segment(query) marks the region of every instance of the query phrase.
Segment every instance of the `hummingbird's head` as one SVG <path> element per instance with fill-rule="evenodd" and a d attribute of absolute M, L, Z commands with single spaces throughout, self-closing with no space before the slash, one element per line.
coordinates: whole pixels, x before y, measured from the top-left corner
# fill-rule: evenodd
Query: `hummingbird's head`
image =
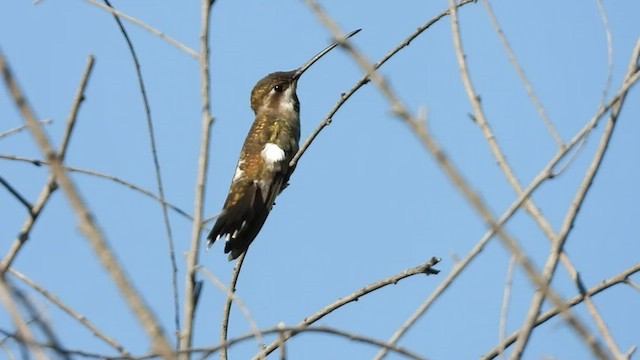
<path fill-rule="evenodd" d="M 299 102 L 296 93 L 297 82 L 301 74 L 297 70 L 286 72 L 275 72 L 268 75 L 259 81 L 254 87 L 251 94 L 251 106 L 256 115 L 260 112 L 289 113 L 297 115 L 299 112 Z"/>
<path fill-rule="evenodd" d="M 343 41 L 358 33 L 362 29 L 358 29 L 346 35 L 343 40 L 335 42 L 321 51 L 296 70 L 285 72 L 275 72 L 268 75 L 259 81 L 254 87 L 251 94 L 251 106 L 255 114 L 265 112 L 271 112 L 280 115 L 289 115 L 296 118 L 299 114 L 299 102 L 296 93 L 297 82 L 301 75 L 322 57 L 337 46 Z"/>

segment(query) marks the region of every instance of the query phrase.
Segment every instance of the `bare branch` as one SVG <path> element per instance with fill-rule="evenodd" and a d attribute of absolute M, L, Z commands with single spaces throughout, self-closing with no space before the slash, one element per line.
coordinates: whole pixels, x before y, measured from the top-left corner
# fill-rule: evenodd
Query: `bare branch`
<path fill-rule="evenodd" d="M 78 313 L 63 302 L 57 297 L 40 285 L 28 277 L 14 269 L 10 267 L 9 272 L 16 277 L 37 291 L 44 297 L 59 308 L 82 324 L 84 326 L 97 337 L 118 351 L 124 356 L 131 355 L 122 346 L 113 339 L 108 336 L 94 325 L 84 316 Z"/>
<path fill-rule="evenodd" d="M 508 313 L 509 305 L 510 301 L 513 278 L 516 262 L 515 256 L 512 255 L 509 262 L 506 277 L 503 298 L 503 305 L 501 311 L 499 327 L 499 340 L 502 344 L 506 336 L 506 328 Z M 499 356 L 503 356 L 504 349 L 500 349 Z"/>
<path fill-rule="evenodd" d="M 13 243 L 7 254 L 0 264 L 0 276 L 4 276 L 5 272 L 11 265 L 22 247 L 29 237 L 30 232 L 40 214 L 44 208 L 53 192 L 58 188 L 53 175 L 51 173 L 36 202 L 30 209 L 30 214 L 24 222 L 18 237 Z M 84 99 L 84 93 L 96 59 L 92 56 L 87 57 L 87 63 L 77 91 L 75 95 L 71 110 L 67 120 L 62 142 L 58 153 L 61 161 L 63 160 L 66 154 L 79 110 L 80 106 Z"/>
<path fill-rule="evenodd" d="M 638 263 L 619 274 L 612 277 L 601 282 L 584 293 L 591 297 L 592 297 L 606 290 L 615 285 L 622 283 L 626 283 L 631 275 L 640 272 L 640 263 Z M 505 341 L 497 346 L 482 357 L 482 359 L 488 360 L 497 357 L 500 349 L 507 348 L 517 340 L 521 334 L 521 330 L 519 330 L 510 335 Z M 540 325 L 559 314 L 562 310 L 555 306 L 554 308 L 538 316 L 536 320 L 536 326 Z M 584 294 L 579 294 L 567 301 L 563 307 L 572 307 L 584 301 Z"/>
<path fill-rule="evenodd" d="M 200 56 L 195 50 L 190 48 L 178 41 L 160 31 L 141 21 L 133 17 L 123 13 L 122 12 L 98 2 L 97 0 L 84 0 L 87 2 L 109 12 L 115 16 L 124 19 L 133 24 L 138 26 L 147 31 L 159 37 L 180 50 L 193 57 L 199 60 Z"/>
<path fill-rule="evenodd" d="M 64 168 L 66 171 L 78 173 L 112 181 L 117 184 L 121 185 L 140 193 L 167 206 L 181 216 L 190 221 L 194 219 L 185 211 L 173 204 L 165 200 L 164 202 L 156 195 L 150 191 L 142 188 L 130 182 L 123 180 L 118 177 L 91 170 L 83 169 L 71 166 L 66 166 L 65 164 Z M 50 165 L 48 161 L 27 158 L 18 156 L 0 154 L 0 159 L 4 159 L 25 162 L 33 164 L 37 166 Z"/>
<path fill-rule="evenodd" d="M 603 336 L 604 340 L 610 351 L 613 355 L 615 359 L 623 359 L 625 358 L 617 344 L 614 339 L 609 329 L 597 308 L 591 297 L 587 292 L 584 284 L 579 276 L 577 276 L 576 279 L 577 286 L 581 293 L 584 297 L 584 302 L 590 315 L 591 315 L 595 322 L 600 332 Z"/>
<path fill-rule="evenodd" d="M 31 349 L 37 359 L 47 360 L 47 358 L 41 346 L 35 345 L 35 339 L 26 322 L 19 311 L 18 307 L 11 295 L 11 290 L 9 285 L 4 276 L 0 276 L 0 300 L 7 311 L 17 330 L 17 337 Z M 4 60 L 0 53 L 0 68 L 2 68 L 4 73 Z"/>
<path fill-rule="evenodd" d="M 172 272 L 172 286 L 174 306 L 174 316 L 175 332 L 177 340 L 177 344 L 179 344 L 180 321 L 180 312 L 177 274 L 178 270 L 174 247 L 174 241 L 166 203 L 160 165 L 157 149 L 155 133 L 151 113 L 151 109 L 145 86 L 139 61 L 133 44 L 124 26 L 119 17 L 113 14 L 115 20 L 127 44 L 133 60 L 135 68 L 139 87 L 145 109 L 147 128 L 149 136 L 152 157 L 158 192 L 160 200 L 164 224 L 168 242 L 169 252 L 169 256 Z M 102 0 L 111 8 L 114 9 L 109 0 Z"/>
<path fill-rule="evenodd" d="M 7 137 L 20 132 L 28 127 L 27 125 L 22 125 L 8 130 L 2 133 L 0 133 L 0 139 Z M 54 122 L 53 121 L 52 119 L 44 119 L 46 120 L 42 120 L 39 122 L 43 125 L 50 125 Z"/>
<path fill-rule="evenodd" d="M 184 349 L 191 347 L 193 332 L 194 319 L 197 301 L 195 291 L 197 282 L 196 277 L 200 248 L 200 237 L 203 225 L 204 200 L 206 192 L 206 184 L 209 156 L 209 149 L 211 130 L 214 119 L 211 113 L 211 88 L 209 66 L 210 51 L 209 46 L 209 39 L 211 8 L 214 2 L 210 0 L 202 0 L 200 46 L 200 52 L 199 56 L 200 64 L 201 86 L 202 118 L 202 133 L 195 193 L 193 223 L 190 249 L 187 255 L 187 262 L 185 286 L 184 318 L 185 324 L 181 335 L 179 348 Z"/>
<path fill-rule="evenodd" d="M 31 215 L 32 213 L 32 207 L 28 200 L 20 194 L 20 192 L 16 189 L 8 182 L 1 176 L 0 177 L 0 184 L 6 188 L 8 192 L 12 194 L 27 210 Z"/>
<path fill-rule="evenodd" d="M 223 316 L 221 328 L 221 342 L 223 343 L 227 341 L 228 335 L 228 326 L 230 317 L 231 307 L 236 289 L 236 287 L 240 272 L 248 251 L 248 249 L 241 254 L 236 263 L 232 276 L 229 287 L 229 291 L 225 304 L 223 308 Z M 227 348 L 223 348 L 220 355 L 221 360 L 228 360 Z"/>
<path fill-rule="evenodd" d="M 563 141 L 545 110 L 542 104 L 538 98 L 531 84 L 525 74 L 516 57 L 514 52 L 509 43 L 488 1 L 489 0 L 483 0 L 483 3 L 493 26 L 500 39 L 512 65 L 523 83 L 526 91 L 532 101 L 545 125 L 546 125 L 553 138 L 556 142 L 559 148 L 562 148 L 564 145 Z"/>
<path fill-rule="evenodd" d="M 609 144 L 620 111 L 626 98 L 626 94 L 617 100 L 613 106 L 609 120 L 601 137 L 599 146 L 570 207 L 566 215 L 560 232 L 554 241 L 551 252 L 548 258 L 543 271 L 543 276 L 545 280 L 544 286 L 549 286 L 553 277 L 563 247 L 574 224 L 586 196 L 601 165 Z M 535 292 L 529 312 L 523 326 L 523 335 L 519 338 L 513 353 L 513 358 L 520 358 L 522 355 L 526 346 L 545 297 L 544 292 Z M 634 74 L 638 73 L 638 60 L 640 56 L 640 38 L 636 45 L 624 82 L 626 83 Z M 607 355 L 603 353 L 598 355 L 595 339 L 585 338 L 585 341 L 591 346 L 593 353 L 601 358 L 606 359 Z"/>
<path fill-rule="evenodd" d="M 369 74 L 365 74 L 350 90 L 342 94 L 339 100 L 325 118 L 305 141 L 296 154 L 292 159 L 290 163 L 290 167 L 294 168 L 301 157 L 322 130 L 332 122 L 333 117 L 349 98 L 364 85 L 370 82 Z M 391 58 L 401 50 L 409 46 L 411 42 L 426 30 L 443 18 L 449 14 L 449 8 L 436 16 L 420 27 L 397 46 L 388 53 L 372 67 L 377 70 Z M 461 7 L 467 4 L 475 2 L 477 0 L 463 0 L 456 6 Z"/>
<path fill-rule="evenodd" d="M 603 24 L 606 39 L 607 49 L 607 77 L 603 88 L 602 103 L 604 104 L 608 96 L 608 93 L 612 83 L 613 77 L 613 43 L 611 30 L 606 12 L 602 0 L 598 0 L 596 1 L 598 8 Z"/>
<path fill-rule="evenodd" d="M 574 137 L 565 148 L 559 150 L 544 168 L 531 183 L 506 210 L 498 221 L 496 226 L 501 227 L 507 222 L 542 183 L 549 179 L 553 176 L 553 170 L 577 144 L 587 137 L 602 117 L 617 101 L 622 95 L 627 93 L 632 86 L 640 79 L 640 73 L 638 73 L 629 81 L 622 85 L 617 94 L 608 104 L 601 106 L 593 117 Z M 488 242 L 495 234 L 495 229 L 491 227 L 478 242 L 462 261 L 458 262 L 447 276 L 434 291 L 391 337 L 389 342 L 395 344 L 424 314 L 436 300 L 453 282 L 482 251 Z M 383 351 L 377 354 L 375 359 L 379 360 L 387 353 Z M 426 129 L 421 130 L 424 124 L 420 123 L 418 134 L 422 133 L 426 133 Z M 444 157 L 444 153 L 435 153 Z M 441 158 L 436 155 L 436 159 Z"/>
<path fill-rule="evenodd" d="M 306 318 L 295 327 L 302 329 L 318 321 L 327 315 L 347 304 L 358 300 L 362 297 L 368 294 L 386 286 L 397 283 L 401 280 L 419 274 L 434 275 L 439 273 L 439 270 L 434 269 L 433 266 L 440 262 L 439 258 L 434 257 L 423 264 L 416 267 L 405 270 L 400 273 L 369 285 L 329 305 L 312 315 Z M 273 343 L 265 347 L 254 359 L 258 359 L 262 356 L 266 356 L 275 350 L 282 341 L 278 340 Z M 286 340 L 296 335 L 288 332 L 283 335 Z"/>
<path fill-rule="evenodd" d="M 133 286 L 109 247 L 109 246 L 80 195 L 76 187 L 64 169 L 59 156 L 55 153 L 47 136 L 15 80 L 2 54 L 0 54 L 0 69 L 2 73 L 7 87 L 29 127 L 45 158 L 50 162 L 52 174 L 63 189 L 78 218 L 79 226 L 81 230 L 87 237 L 100 261 L 111 276 L 141 324 L 147 332 L 155 350 L 167 359 L 175 358 L 173 352 L 157 320 Z"/>
<path fill-rule="evenodd" d="M 344 45 L 360 66 L 371 75 L 371 78 L 391 104 L 392 112 L 402 119 L 415 131 L 425 146 L 437 160 L 454 185 L 458 188 L 490 227 L 499 237 L 507 248 L 516 255 L 518 262 L 522 265 L 530 279 L 543 291 L 547 292 L 547 296 L 558 306 L 562 306 L 563 302 L 559 296 L 550 289 L 542 287 L 543 282 L 536 269 L 522 251 L 516 241 L 499 227 L 485 204 L 473 190 L 469 187 L 464 179 L 446 157 L 434 138 L 428 133 L 422 124 L 412 117 L 402 102 L 397 98 L 383 78 L 373 71 L 372 66 L 363 55 L 357 52 L 347 44 Z M 340 36 L 341 32 L 335 24 L 326 15 L 315 1 L 308 0 L 307 3 L 335 36 Z M 587 330 L 571 312 L 565 310 L 564 314 L 570 324 L 585 338 L 589 337 Z M 457 19 L 453 19 L 456 8 L 455 2 L 451 1 L 452 25 L 457 28 Z"/>

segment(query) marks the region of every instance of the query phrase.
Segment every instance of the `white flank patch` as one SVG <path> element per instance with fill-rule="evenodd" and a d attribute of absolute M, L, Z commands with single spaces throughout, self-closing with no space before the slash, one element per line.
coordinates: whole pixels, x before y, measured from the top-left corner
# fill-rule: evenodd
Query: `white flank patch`
<path fill-rule="evenodd" d="M 233 179 L 234 182 L 241 178 L 245 172 L 240 168 L 243 163 L 243 161 L 240 161 L 235 171 Z"/>
<path fill-rule="evenodd" d="M 285 158 L 285 152 L 277 145 L 273 143 L 267 143 L 261 153 L 262 157 L 264 158 L 266 162 L 272 164 L 280 161 Z"/>

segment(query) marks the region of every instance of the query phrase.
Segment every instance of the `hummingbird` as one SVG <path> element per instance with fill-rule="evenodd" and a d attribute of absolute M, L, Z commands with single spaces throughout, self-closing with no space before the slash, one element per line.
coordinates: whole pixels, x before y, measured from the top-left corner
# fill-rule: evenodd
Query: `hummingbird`
<path fill-rule="evenodd" d="M 296 92 L 298 80 L 303 73 L 324 55 L 339 45 L 339 40 L 324 49 L 300 67 L 291 71 L 274 72 L 259 80 L 252 90 L 250 102 L 255 115 L 255 120 L 244 142 L 224 206 L 207 238 L 207 250 L 220 238 L 226 239 L 224 254 L 229 253 L 229 262 L 244 253 L 261 229 L 269 214 L 279 193 L 288 185 L 288 181 L 294 169 L 289 164 L 299 149 L 300 129 L 300 105 Z M 346 35 L 345 40 L 362 30 L 358 29 Z"/>

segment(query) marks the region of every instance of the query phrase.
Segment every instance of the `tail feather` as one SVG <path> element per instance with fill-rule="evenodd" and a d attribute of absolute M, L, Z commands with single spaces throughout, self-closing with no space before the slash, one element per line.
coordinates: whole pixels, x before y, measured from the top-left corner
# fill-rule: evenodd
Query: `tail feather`
<path fill-rule="evenodd" d="M 219 238 L 226 237 L 224 253 L 230 253 L 229 260 L 237 259 L 248 247 L 257 235 L 264 223 L 270 210 L 269 203 L 264 201 L 260 187 L 256 184 L 253 184 L 250 191 L 246 192 L 244 196 L 233 204 L 225 208 L 223 212 L 218 218 L 207 238 L 208 239 L 207 248 L 210 248 Z"/>

